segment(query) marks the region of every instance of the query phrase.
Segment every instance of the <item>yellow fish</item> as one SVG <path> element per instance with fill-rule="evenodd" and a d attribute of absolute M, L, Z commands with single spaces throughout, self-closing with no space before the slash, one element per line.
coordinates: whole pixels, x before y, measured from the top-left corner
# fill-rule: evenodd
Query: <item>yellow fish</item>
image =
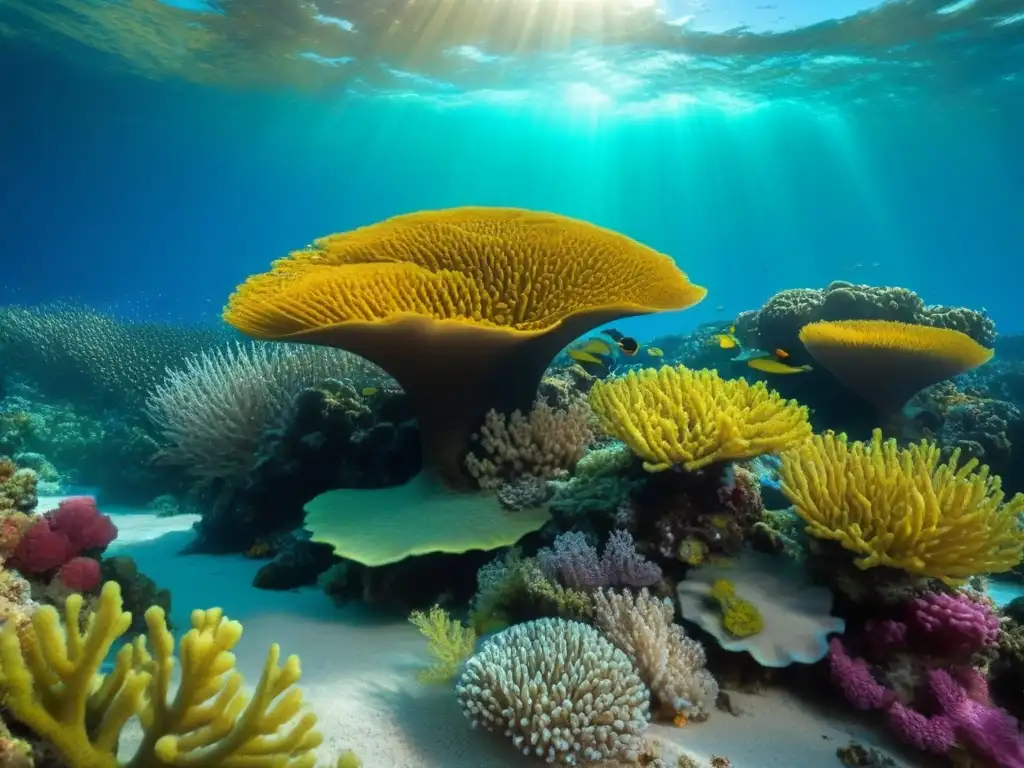
<path fill-rule="evenodd" d="M 567 352 L 568 356 L 574 361 L 582 363 L 588 363 L 598 365 L 602 365 L 606 362 L 595 355 L 580 349 L 569 349 Z"/>
<path fill-rule="evenodd" d="M 649 356 L 656 357 L 662 357 L 664 353 L 660 348 L 656 347 L 647 347 L 646 351 Z"/>
<path fill-rule="evenodd" d="M 581 346 L 574 349 L 594 355 L 612 355 L 612 349 L 610 345 L 599 339 L 593 338 L 588 340 Z"/>
<path fill-rule="evenodd" d="M 801 373 L 813 370 L 811 365 L 792 366 L 770 358 L 758 358 L 747 361 L 747 365 L 751 368 L 765 373 L 785 375 Z"/>
<path fill-rule="evenodd" d="M 379 390 L 375 387 L 370 386 L 364 387 L 361 391 L 363 396 L 369 397 L 370 396 L 375 395 Z"/>
<path fill-rule="evenodd" d="M 733 349 L 738 347 L 739 343 L 735 336 L 728 334 L 718 334 L 713 337 L 721 349 Z"/>

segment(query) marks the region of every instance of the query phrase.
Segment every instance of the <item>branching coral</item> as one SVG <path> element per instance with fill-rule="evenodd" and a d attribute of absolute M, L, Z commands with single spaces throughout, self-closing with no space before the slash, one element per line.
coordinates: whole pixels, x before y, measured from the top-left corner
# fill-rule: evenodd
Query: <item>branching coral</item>
<path fill-rule="evenodd" d="M 152 607 L 146 612 L 150 648 L 142 637 L 118 651 L 113 671 L 97 680 L 99 668 L 112 646 L 131 624 L 131 615 L 122 612 L 119 586 L 112 582 L 105 585 L 86 633 L 79 630 L 83 599 L 75 594 L 66 601 L 63 630 L 58 612 L 52 607 L 40 607 L 32 618 L 32 631 L 19 634 L 10 623 L 0 631 L 0 688 L 9 714 L 53 745 L 72 768 L 142 768 L 157 765 L 202 768 L 274 765 L 283 768 L 311 768 L 315 763 L 314 749 L 322 742 L 312 713 L 301 714 L 301 692 L 294 687 L 300 676 L 299 658 L 291 656 L 279 667 L 279 646 L 273 645 L 252 698 L 245 697 L 231 650 L 241 637 L 241 624 L 226 620 L 220 610 L 194 611 L 191 630 L 180 641 L 180 663 L 174 659 L 174 643 L 161 608 Z M 146 733 L 134 756 L 122 763 L 117 757 L 119 736 L 126 723 L 137 715 Z M 173 699 L 167 699 L 175 664 L 181 665 L 181 682 Z"/>
<path fill-rule="evenodd" d="M 526 477 L 541 480 L 562 478 L 569 474 L 584 455 L 594 436 L 589 424 L 591 415 L 585 402 L 572 404 L 566 409 L 558 411 L 539 399 L 527 415 L 517 410 L 507 418 L 493 409 L 489 411 L 479 435 L 480 447 L 485 455 L 481 457 L 471 452 L 466 455 L 466 467 L 483 489 L 499 488 L 503 481 L 516 480 Z"/>
<path fill-rule="evenodd" d="M 689 471 L 697 470 L 716 462 L 749 458 L 768 452 L 776 452 L 800 443 L 811 435 L 807 409 L 783 398 L 760 382 L 751 384 L 744 379 L 724 380 L 713 370 L 692 371 L 684 367 L 665 366 L 660 369 L 645 369 L 597 383 L 590 393 L 590 403 L 604 430 L 627 444 L 644 462 L 644 468 L 651 472 L 661 471 L 677 464 Z"/>
<path fill-rule="evenodd" d="M 646 729 L 651 695 L 624 653 L 586 624 L 558 619 L 541 619 L 511 627 L 490 639 L 469 662 L 456 689 L 461 707 L 473 725 L 505 733 L 524 754 L 545 758 L 548 763 L 574 765 L 605 760 L 635 761 L 641 750 L 641 738 Z"/>
<path fill-rule="evenodd" d="M 453 619 L 439 606 L 435 606 L 427 613 L 415 610 L 408 619 L 428 641 L 428 652 L 435 661 L 433 665 L 419 674 L 418 679 L 424 683 L 438 683 L 450 681 L 456 674 L 459 666 L 472 655 L 477 639 L 476 633 Z"/>
<path fill-rule="evenodd" d="M 783 491 L 807 524 L 806 533 L 816 538 L 835 541 L 857 555 L 854 562 L 861 570 L 884 565 L 955 584 L 975 574 L 1005 572 L 1021 561 L 1024 543 L 1019 516 L 1024 509 L 1024 495 L 1018 494 L 1005 503 L 1000 480 L 973 459 L 958 467 L 958 451 L 942 464 L 940 447 L 926 440 L 901 450 L 893 439 L 884 441 L 878 429 L 869 443 L 849 442 L 845 435 L 822 434 L 784 454 L 780 473 Z"/>
<path fill-rule="evenodd" d="M 537 554 L 537 561 L 545 576 L 550 580 L 572 589 L 587 591 L 606 586 L 648 587 L 660 581 L 662 575 L 660 567 L 646 559 L 636 551 L 632 535 L 626 530 L 612 531 L 600 558 L 595 548 L 589 545 L 584 534 L 576 531 L 565 532 L 556 537 L 551 547 L 541 549 Z"/>
<path fill-rule="evenodd" d="M 692 719 L 701 719 L 709 715 L 718 695 L 718 683 L 705 668 L 705 653 L 702 645 L 686 635 L 682 627 L 673 621 L 672 601 L 656 599 L 644 589 L 635 595 L 627 591 L 621 594 L 602 589 L 594 593 L 596 625 L 608 639 L 631 659 L 641 678 L 650 689 L 654 698 L 671 717 L 681 714 Z"/>

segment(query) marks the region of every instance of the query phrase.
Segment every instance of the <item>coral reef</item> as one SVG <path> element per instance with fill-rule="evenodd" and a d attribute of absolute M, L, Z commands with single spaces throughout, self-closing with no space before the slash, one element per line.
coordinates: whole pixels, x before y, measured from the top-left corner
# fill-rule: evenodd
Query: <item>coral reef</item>
<path fill-rule="evenodd" d="M 440 683 L 452 680 L 463 663 L 472 656 L 476 645 L 477 635 L 473 630 L 452 619 L 449 614 L 438 606 L 434 606 L 429 612 L 414 611 L 409 617 L 410 621 L 428 641 L 428 652 L 435 662 L 431 667 L 420 672 L 418 679 L 424 683 Z"/>
<path fill-rule="evenodd" d="M 573 590 L 588 591 L 607 586 L 640 588 L 652 586 L 661 580 L 662 572 L 657 565 L 647 560 L 636 551 L 632 535 L 623 529 L 612 532 L 599 558 L 596 548 L 588 543 L 583 533 L 573 531 L 561 533 L 554 541 L 551 547 L 539 550 L 536 556 L 538 565 L 547 579 Z"/>

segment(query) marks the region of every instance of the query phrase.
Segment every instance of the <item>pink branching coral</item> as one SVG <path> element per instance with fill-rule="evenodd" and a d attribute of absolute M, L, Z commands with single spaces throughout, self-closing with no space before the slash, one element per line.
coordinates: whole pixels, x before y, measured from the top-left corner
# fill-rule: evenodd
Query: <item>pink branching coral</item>
<path fill-rule="evenodd" d="M 989 606 L 971 599 L 964 593 L 950 594 L 930 592 L 911 600 L 907 607 L 906 622 L 910 636 L 916 636 L 934 655 L 947 656 L 967 656 L 997 643 L 999 631 L 999 619 Z"/>
<path fill-rule="evenodd" d="M 632 535 L 626 530 L 615 530 L 611 535 L 600 558 L 596 549 L 588 543 L 583 533 L 573 531 L 561 533 L 555 540 L 550 548 L 543 548 L 537 554 L 538 564 L 546 577 L 566 587 L 587 591 L 609 586 L 646 587 L 658 582 L 662 575 L 660 567 L 646 559 L 636 551 Z"/>
<path fill-rule="evenodd" d="M 844 695 L 848 702 L 858 709 L 865 710 L 884 709 L 894 698 L 894 693 L 874 679 L 870 666 L 866 660 L 849 656 L 840 638 L 833 638 L 830 642 L 830 650 L 828 661 L 831 679 Z"/>

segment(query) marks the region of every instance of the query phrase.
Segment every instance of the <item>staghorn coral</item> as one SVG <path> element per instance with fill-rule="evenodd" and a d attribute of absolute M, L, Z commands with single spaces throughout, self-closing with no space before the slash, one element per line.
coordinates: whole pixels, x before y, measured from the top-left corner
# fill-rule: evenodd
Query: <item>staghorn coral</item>
<path fill-rule="evenodd" d="M 652 597 L 645 588 L 635 595 L 628 591 L 618 593 L 600 589 L 593 594 L 595 606 L 594 621 L 603 634 L 631 659 L 641 678 L 650 689 L 655 700 L 671 718 L 681 714 L 690 719 L 703 719 L 709 715 L 718 695 L 718 683 L 705 668 L 705 653 L 700 643 L 688 637 L 681 626 L 673 622 L 672 601 Z"/>
<path fill-rule="evenodd" d="M 9 714 L 54 746 L 72 768 L 139 768 L 157 765 L 202 768 L 239 768 L 271 757 L 281 768 L 310 768 L 316 763 L 313 751 L 322 741 L 312 713 L 301 714 L 301 694 L 294 686 L 301 674 L 298 658 L 292 655 L 279 667 L 279 646 L 272 645 L 261 677 L 251 698 L 241 692 L 242 681 L 231 650 L 241 637 L 241 625 L 225 619 L 220 609 L 193 612 L 191 629 L 180 641 L 181 682 L 174 700 L 168 700 L 174 657 L 174 643 L 161 608 L 150 608 L 146 614 L 150 646 L 141 638 L 117 651 L 113 672 L 97 680 L 100 666 L 113 644 L 131 624 L 131 616 L 121 610 L 120 589 L 112 581 L 104 587 L 87 631 L 80 631 L 82 596 L 72 595 L 65 604 L 63 628 L 59 614 L 52 606 L 38 609 L 32 619 L 33 633 L 20 635 L 10 624 L 0 630 L 0 688 Z M 118 739 L 125 724 L 138 715 L 146 733 L 136 753 L 125 761 L 117 758 Z"/>
<path fill-rule="evenodd" d="M 558 350 L 596 325 L 618 318 L 688 307 L 704 298 L 705 289 L 691 284 L 671 259 L 620 234 L 560 215 L 505 208 L 470 207 L 405 214 L 346 233 L 330 235 L 273 263 L 270 273 L 252 276 L 230 297 L 223 316 L 227 323 L 251 337 L 269 340 L 298 341 L 347 349 L 378 364 L 398 381 L 410 400 L 420 426 L 425 467 L 437 473 L 450 487 L 466 487 L 462 452 L 490 409 L 503 413 L 529 409 L 544 371 Z"/>
<path fill-rule="evenodd" d="M 958 467 L 958 452 L 942 463 L 938 446 L 925 440 L 901 450 L 894 440 L 883 440 L 881 430 L 875 430 L 871 442 L 849 442 L 845 435 L 822 434 L 782 455 L 781 488 L 792 503 L 794 510 L 807 523 L 806 532 L 814 538 L 835 541 L 856 555 L 855 564 L 861 569 L 886 566 L 956 584 L 976 574 L 1005 572 L 1019 563 L 1024 552 L 1024 537 L 1018 517 L 1024 509 L 1024 494 L 1005 501 L 1000 479 L 973 459 Z"/>
<path fill-rule="evenodd" d="M 541 619 L 510 627 L 487 641 L 478 653 L 470 659 L 455 691 L 464 713 L 473 725 L 505 733 L 522 753 L 543 758 L 549 763 L 576 765 L 607 760 L 635 761 L 642 750 L 642 736 L 646 730 L 651 694 L 635 673 L 628 657 L 589 625 L 560 619 Z"/>
<path fill-rule="evenodd" d="M 627 444 L 642 459 L 647 472 L 659 472 L 677 464 L 689 471 L 697 470 L 716 462 L 748 458 L 789 447 L 809 437 L 811 433 L 807 410 L 793 401 L 787 401 L 760 382 L 752 384 L 743 379 L 724 380 L 713 370 L 692 371 L 682 366 L 665 366 L 659 369 L 645 369 L 597 383 L 590 392 L 590 403 L 604 430 Z"/>
<path fill-rule="evenodd" d="M 880 320 L 814 322 L 800 329 L 799 339 L 813 358 L 832 373 L 839 382 L 887 415 L 899 412 L 915 394 L 927 387 L 961 374 L 988 362 L 994 350 L 982 346 L 965 334 L 954 330 Z"/>
<path fill-rule="evenodd" d="M 478 438 L 483 457 L 468 452 L 465 460 L 467 468 L 482 489 L 496 489 L 505 482 L 526 478 L 548 480 L 566 477 L 585 454 L 587 447 L 594 438 L 590 425 L 590 412 L 585 402 L 572 403 L 565 410 L 557 410 L 539 399 L 526 416 L 517 409 L 507 418 L 493 409 L 488 412 Z"/>
<path fill-rule="evenodd" d="M 236 343 L 188 357 L 181 367 L 169 368 L 164 378 L 150 390 L 145 406 L 148 417 L 160 430 L 164 443 L 156 455 L 159 462 L 183 468 L 202 486 L 220 480 L 239 483 L 256 463 L 267 429 L 278 426 L 302 389 L 341 377 L 351 377 L 362 383 L 381 377 L 369 364 L 354 355 L 336 350 L 296 345 L 244 344 Z"/>

